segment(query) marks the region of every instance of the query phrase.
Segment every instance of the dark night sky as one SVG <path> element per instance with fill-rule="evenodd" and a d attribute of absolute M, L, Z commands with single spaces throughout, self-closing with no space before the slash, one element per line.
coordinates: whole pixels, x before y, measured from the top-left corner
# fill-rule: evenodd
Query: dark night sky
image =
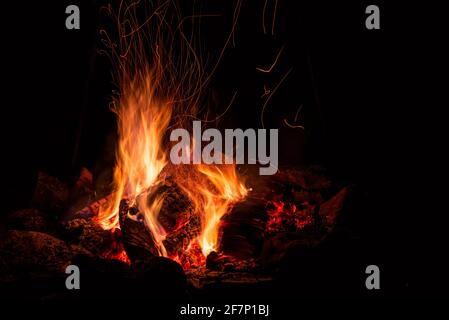
<path fill-rule="evenodd" d="M 262 8 L 258 1 L 244 1 L 236 31 L 236 45 L 228 50 L 210 86 L 226 104 L 238 89 L 236 104 L 225 119 L 234 127 L 260 127 L 260 112 L 263 102 L 260 98 L 265 84 L 273 87 L 291 67 L 292 71 L 267 106 L 265 120 L 269 126 L 283 128 L 282 118 L 292 119 L 298 107 L 303 105 L 300 116 L 306 127 L 305 133 L 292 133 L 299 140 L 305 139 L 305 151 L 299 142 L 292 147 L 299 152 L 289 152 L 282 158 L 282 152 L 291 148 L 291 137 L 281 151 L 281 161 L 297 164 L 322 164 L 351 179 L 357 179 L 373 169 L 373 163 L 384 160 L 391 143 L 387 138 L 393 124 L 404 106 L 394 101 L 400 97 L 397 77 L 402 77 L 410 62 L 402 53 L 406 50 L 399 46 L 408 39 L 401 26 L 394 22 L 395 8 L 386 7 L 382 16 L 382 29 L 376 32 L 367 31 L 364 26 L 364 4 L 327 4 L 308 1 L 291 3 L 280 1 L 274 36 L 263 35 L 261 22 Z M 113 120 L 108 108 L 112 88 L 107 58 L 96 53 L 98 42 L 97 26 L 106 24 L 104 17 L 97 14 L 100 3 L 85 1 L 79 3 L 82 14 L 81 31 L 68 31 L 64 27 L 66 1 L 57 5 L 33 4 L 22 10 L 15 4 L 8 15 L 17 17 L 5 33 L 6 55 L 3 68 L 7 86 L 6 92 L 15 106 L 4 110 L 22 123 L 24 142 L 28 147 L 21 151 L 34 148 L 35 163 L 41 168 L 68 179 L 82 165 L 92 166 Z M 206 53 L 216 56 L 229 29 L 233 7 L 230 1 L 202 1 L 203 12 L 222 13 L 223 18 L 205 20 L 203 32 Z M 277 66 L 272 74 L 267 75 L 256 72 L 255 67 L 269 65 L 282 45 L 284 50 Z M 82 124 L 79 154 L 74 155 L 80 120 Z M 290 137 L 291 133 L 283 127 L 286 133 L 284 137 Z"/>

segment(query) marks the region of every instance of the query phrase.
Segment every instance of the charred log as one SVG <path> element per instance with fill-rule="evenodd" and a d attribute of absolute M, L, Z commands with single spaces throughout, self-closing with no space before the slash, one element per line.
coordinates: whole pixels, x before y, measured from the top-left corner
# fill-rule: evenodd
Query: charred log
<path fill-rule="evenodd" d="M 62 234 L 62 239 L 71 244 L 78 245 L 86 249 L 95 255 L 100 256 L 106 256 L 106 254 L 110 249 L 112 245 L 116 242 L 115 236 L 111 230 L 103 230 L 94 220 L 78 218 L 69 221 L 65 224 L 65 228 Z"/>
<path fill-rule="evenodd" d="M 265 225 L 268 218 L 266 207 L 267 203 L 266 199 L 255 195 L 247 198 L 233 207 L 228 214 L 223 217 L 223 223 L 221 241 L 221 248 L 224 253 L 242 259 L 248 259 L 259 255 L 262 245 L 262 240 L 264 236 Z"/>
<path fill-rule="evenodd" d="M 124 249 L 126 252 L 130 260 L 133 261 L 140 259 L 144 259 L 158 254 L 157 246 L 154 238 L 150 231 L 149 231 L 140 217 L 142 213 L 139 213 L 137 208 L 129 205 L 129 201 L 125 199 L 121 201 L 119 211 L 119 219 L 122 232 L 122 237 Z M 136 220 L 130 218 L 129 216 L 135 217 Z"/>
<path fill-rule="evenodd" d="M 170 178 L 166 178 L 164 181 L 143 193 L 138 197 L 146 197 L 145 201 L 150 205 L 158 198 L 162 198 L 163 200 L 158 216 L 158 221 L 168 233 L 167 238 L 162 242 L 170 256 L 181 252 L 188 244 L 190 240 L 196 237 L 200 232 L 201 223 L 199 217 L 192 215 L 189 210 L 190 206 L 190 200 L 174 182 Z M 143 219 L 143 215 L 138 208 L 129 205 L 128 200 L 122 200 L 120 207 L 119 214 L 120 225 L 123 233 L 124 246 L 131 260 L 144 258 L 150 255 L 158 255 L 158 251 L 154 237 L 145 225 Z"/>
<path fill-rule="evenodd" d="M 150 204 L 158 198 L 162 198 L 163 200 L 158 216 L 158 220 L 167 232 L 171 232 L 179 227 L 180 221 L 184 221 L 188 220 L 189 210 L 191 203 L 188 197 L 170 177 L 166 177 L 162 182 L 152 187 L 148 192 L 147 203 Z"/>

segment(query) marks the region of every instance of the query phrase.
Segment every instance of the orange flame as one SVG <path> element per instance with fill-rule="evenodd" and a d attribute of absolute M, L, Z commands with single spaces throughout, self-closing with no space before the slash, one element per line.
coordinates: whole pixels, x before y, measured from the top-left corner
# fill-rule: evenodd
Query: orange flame
<path fill-rule="evenodd" d="M 247 195 L 247 190 L 237 177 L 235 165 L 226 166 L 222 168 L 215 166 L 200 165 L 199 171 L 205 175 L 214 186 L 213 191 L 209 190 L 204 187 L 200 188 L 200 194 L 203 195 L 200 210 L 204 210 L 203 229 L 200 239 L 200 244 L 203 253 L 206 257 L 212 251 L 217 249 L 219 225 L 221 217 L 228 212 L 231 205 L 238 201 L 242 200 Z"/>
<path fill-rule="evenodd" d="M 150 229 L 162 255 L 165 251 L 162 244 L 165 232 L 156 219 L 163 199 L 156 199 L 153 203 L 148 204 L 145 197 L 137 197 L 146 191 L 157 182 L 158 177 L 167 162 L 166 155 L 162 141 L 171 117 L 172 110 L 169 104 L 158 99 L 155 95 L 154 77 L 152 72 L 148 71 L 145 75 L 138 76 L 128 83 L 123 84 L 122 94 L 117 106 L 114 110 L 117 116 L 119 137 L 116 166 L 114 172 L 114 179 L 116 192 L 110 202 L 101 208 L 100 215 L 100 223 L 102 227 L 107 229 L 118 227 L 118 212 L 120 201 L 125 198 L 130 199 L 131 203 L 135 204 L 144 215 L 146 226 Z"/>
<path fill-rule="evenodd" d="M 220 220 L 229 210 L 235 203 L 244 199 L 248 192 L 248 190 L 240 180 L 237 174 L 235 165 L 209 165 L 200 164 L 191 167 L 199 173 L 194 179 L 185 179 L 177 182 L 188 196 L 193 204 L 193 211 L 201 217 L 201 233 L 198 238 L 193 240 L 199 242 L 203 255 L 207 256 L 210 252 L 218 249 Z"/>

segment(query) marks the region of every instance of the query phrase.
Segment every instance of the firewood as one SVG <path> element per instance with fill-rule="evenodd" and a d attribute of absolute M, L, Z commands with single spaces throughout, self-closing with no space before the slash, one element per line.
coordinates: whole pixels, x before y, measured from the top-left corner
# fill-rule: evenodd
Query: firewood
<path fill-rule="evenodd" d="M 140 259 L 144 259 L 158 254 L 157 246 L 154 238 L 150 231 L 148 230 L 143 221 L 134 220 L 129 217 L 128 214 L 137 218 L 141 213 L 139 213 L 137 208 L 129 206 L 129 200 L 123 199 L 120 204 L 119 215 L 120 227 L 122 231 L 122 237 L 124 248 L 130 260 L 133 261 Z"/>
<path fill-rule="evenodd" d="M 68 243 L 78 245 L 86 249 L 93 254 L 99 256 L 105 256 L 116 240 L 112 231 L 103 229 L 94 221 L 90 219 L 77 218 L 70 220 L 64 224 L 64 231 L 61 235 L 63 240 L 64 240 Z"/>
<path fill-rule="evenodd" d="M 147 204 L 151 204 L 157 197 L 162 197 L 163 201 L 158 216 L 158 220 L 167 232 L 171 232 L 179 226 L 180 219 L 185 219 L 188 214 L 191 203 L 188 197 L 178 186 L 171 177 L 167 177 L 161 182 L 148 190 Z"/>
<path fill-rule="evenodd" d="M 221 230 L 222 234 L 221 239 L 221 250 L 226 254 L 245 259 L 257 256 L 261 250 L 265 227 L 266 222 L 268 218 L 266 209 L 267 199 L 257 194 L 251 194 L 242 202 L 236 204 L 222 219 L 223 222 Z"/>

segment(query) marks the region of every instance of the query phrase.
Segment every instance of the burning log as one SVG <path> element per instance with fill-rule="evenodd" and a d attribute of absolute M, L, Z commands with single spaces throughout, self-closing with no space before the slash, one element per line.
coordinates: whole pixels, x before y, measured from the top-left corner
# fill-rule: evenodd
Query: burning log
<path fill-rule="evenodd" d="M 167 236 L 163 243 L 167 251 L 170 256 L 182 252 L 191 240 L 200 234 L 201 223 L 199 217 L 191 214 L 191 204 L 189 199 L 170 177 L 165 177 L 160 183 L 148 190 L 142 193 L 139 197 L 146 197 L 146 203 L 151 204 L 156 198 L 161 197 L 163 200 L 158 216 L 158 221 L 167 232 Z M 154 237 L 145 225 L 143 213 L 134 205 L 130 205 L 130 201 L 124 199 L 120 202 L 119 213 L 119 222 L 122 234 L 122 240 L 124 244 L 125 250 L 131 260 L 142 259 L 149 256 L 158 255 L 158 252 Z M 89 218 L 97 216 L 101 206 L 116 195 L 112 194 L 104 198 L 96 201 L 74 213 L 72 221 L 82 220 L 84 225 Z M 74 221 L 67 224 L 69 231 L 75 231 Z M 96 224 L 92 220 L 91 224 Z"/>
<path fill-rule="evenodd" d="M 176 184 L 168 177 L 158 184 L 140 195 L 140 197 L 146 197 L 145 201 L 150 204 L 159 197 L 163 199 L 161 207 L 158 214 L 158 221 L 166 231 L 168 236 L 162 242 L 169 256 L 171 256 L 182 253 L 192 239 L 199 235 L 201 226 L 201 222 L 199 217 L 191 214 L 190 210 L 191 204 L 189 199 Z M 137 207 L 129 206 L 129 201 L 122 200 L 119 211 L 119 218 L 122 231 L 125 248 L 131 260 L 144 258 L 150 255 L 159 255 L 157 246 L 154 237 L 144 223 L 143 214 Z"/>
<path fill-rule="evenodd" d="M 182 250 L 186 248 L 191 240 L 200 234 L 201 223 L 199 217 L 195 216 L 184 218 L 180 218 L 179 226 L 169 233 L 166 238 L 163 242 L 167 250 L 170 255 L 174 255 L 182 253 Z"/>
<path fill-rule="evenodd" d="M 157 246 L 154 237 L 144 224 L 142 214 L 138 212 L 138 209 L 129 205 L 129 200 L 123 199 L 120 203 L 119 214 L 120 228 L 121 226 L 123 245 L 125 250 L 130 260 L 133 261 L 159 255 L 158 254 Z M 135 218 L 136 220 L 130 218 L 130 216 Z"/>
<path fill-rule="evenodd" d="M 172 177 L 166 175 L 164 170 L 160 175 L 160 177 L 166 176 L 157 185 L 152 187 L 147 198 L 147 203 L 152 203 L 157 197 L 162 197 L 163 201 L 158 216 L 158 220 L 167 232 L 171 232 L 179 228 L 181 224 L 189 221 L 189 210 L 191 206 L 191 202 L 187 196 L 172 179 Z"/>

